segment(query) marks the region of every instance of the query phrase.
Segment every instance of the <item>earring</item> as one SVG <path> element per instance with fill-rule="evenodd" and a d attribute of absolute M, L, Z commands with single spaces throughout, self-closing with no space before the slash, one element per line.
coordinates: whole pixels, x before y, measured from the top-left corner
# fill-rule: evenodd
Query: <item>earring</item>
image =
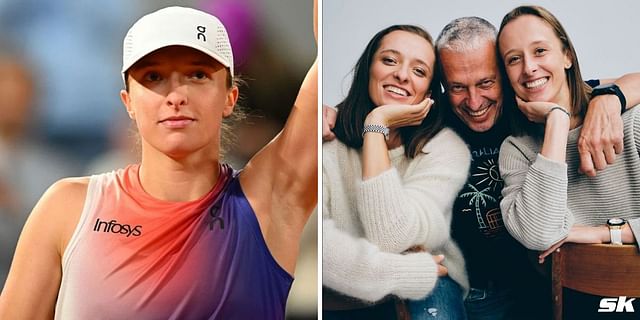
<path fill-rule="evenodd" d="M 570 69 L 572 67 L 572 63 L 570 61 L 566 66 L 565 64 L 565 69 Z"/>

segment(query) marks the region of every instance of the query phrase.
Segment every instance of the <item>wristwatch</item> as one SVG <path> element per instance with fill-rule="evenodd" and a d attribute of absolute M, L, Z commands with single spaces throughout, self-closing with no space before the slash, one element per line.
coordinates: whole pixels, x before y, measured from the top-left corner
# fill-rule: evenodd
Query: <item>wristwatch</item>
<path fill-rule="evenodd" d="M 626 220 L 619 218 L 612 218 L 607 221 L 608 228 L 609 226 L 610 236 L 611 240 L 610 243 L 616 245 L 622 245 L 622 230 L 623 226 L 627 223 Z"/>
<path fill-rule="evenodd" d="M 592 89 L 591 97 L 602 95 L 612 94 L 617 96 L 620 101 L 621 105 L 621 115 L 626 109 L 626 99 L 624 95 L 620 89 L 616 84 L 612 83 L 602 84 L 597 86 Z"/>
<path fill-rule="evenodd" d="M 364 126 L 362 135 L 364 138 L 365 133 L 369 132 L 373 132 L 383 134 L 386 140 L 390 139 L 389 138 L 389 128 L 383 125 L 375 124 L 369 124 Z"/>

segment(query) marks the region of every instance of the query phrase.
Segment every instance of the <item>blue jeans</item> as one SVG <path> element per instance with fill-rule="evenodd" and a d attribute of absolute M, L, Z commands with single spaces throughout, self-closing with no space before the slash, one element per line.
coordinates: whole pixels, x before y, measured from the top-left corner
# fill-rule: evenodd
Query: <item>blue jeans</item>
<path fill-rule="evenodd" d="M 408 300 L 406 301 L 411 320 L 436 320 L 440 319 L 447 320 L 466 320 L 465 307 L 463 301 L 462 288 L 453 280 L 449 276 L 439 278 L 434 289 L 430 295 L 421 300 Z"/>
<path fill-rule="evenodd" d="M 512 319 L 511 313 L 515 303 L 514 296 L 509 288 L 498 288 L 492 285 L 485 289 L 471 288 L 464 302 L 468 320 L 501 320 Z"/>

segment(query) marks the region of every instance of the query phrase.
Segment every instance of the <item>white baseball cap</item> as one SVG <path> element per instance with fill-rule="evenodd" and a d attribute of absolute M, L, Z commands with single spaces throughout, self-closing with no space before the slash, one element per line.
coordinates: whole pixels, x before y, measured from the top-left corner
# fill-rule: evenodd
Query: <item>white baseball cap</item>
<path fill-rule="evenodd" d="M 200 51 L 212 57 L 230 70 L 230 75 L 234 76 L 233 55 L 226 29 L 219 19 L 212 15 L 195 9 L 175 6 L 161 9 L 141 17 L 128 31 L 125 37 L 123 45 L 123 59 L 122 72 L 123 80 L 126 71 L 140 59 L 158 49 L 176 45 L 189 47 Z"/>

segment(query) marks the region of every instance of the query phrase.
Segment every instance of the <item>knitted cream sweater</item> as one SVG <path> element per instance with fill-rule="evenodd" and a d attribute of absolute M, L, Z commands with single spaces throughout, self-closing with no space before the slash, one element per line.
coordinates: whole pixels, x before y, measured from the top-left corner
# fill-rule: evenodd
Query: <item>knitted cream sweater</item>
<path fill-rule="evenodd" d="M 417 298 L 426 296 L 433 288 L 437 279 L 436 265 L 430 255 L 399 254 L 415 245 L 422 245 L 432 254 L 445 254 L 444 265 L 448 268 L 449 276 L 460 284 L 466 292 L 468 285 L 462 254 L 449 235 L 453 201 L 466 180 L 470 162 L 470 154 L 464 142 L 451 129 L 443 129 L 426 144 L 421 154 L 413 159 L 406 158 L 402 147 L 389 151 L 392 168 L 366 181 L 362 181 L 361 153 L 336 140 L 323 144 L 323 275 L 323 285 L 350 296 L 367 301 L 375 301 L 389 294 L 394 294 L 402 298 Z"/>
<path fill-rule="evenodd" d="M 578 173 L 580 159 L 577 147 L 577 142 L 581 127 L 571 130 L 568 137 L 566 159 L 566 163 L 551 161 L 540 154 L 542 141 L 528 136 L 520 137 L 508 137 L 501 146 L 499 161 L 500 172 L 505 183 L 501 208 L 506 227 L 512 236 L 528 248 L 535 250 L 545 250 L 568 235 L 570 228 L 575 224 L 592 226 L 605 225 L 609 218 L 617 217 L 628 219 L 633 232 L 637 240 L 640 235 L 640 141 L 640 108 L 636 107 L 623 115 L 624 127 L 624 152 L 617 157 L 614 163 L 593 177 Z"/>

